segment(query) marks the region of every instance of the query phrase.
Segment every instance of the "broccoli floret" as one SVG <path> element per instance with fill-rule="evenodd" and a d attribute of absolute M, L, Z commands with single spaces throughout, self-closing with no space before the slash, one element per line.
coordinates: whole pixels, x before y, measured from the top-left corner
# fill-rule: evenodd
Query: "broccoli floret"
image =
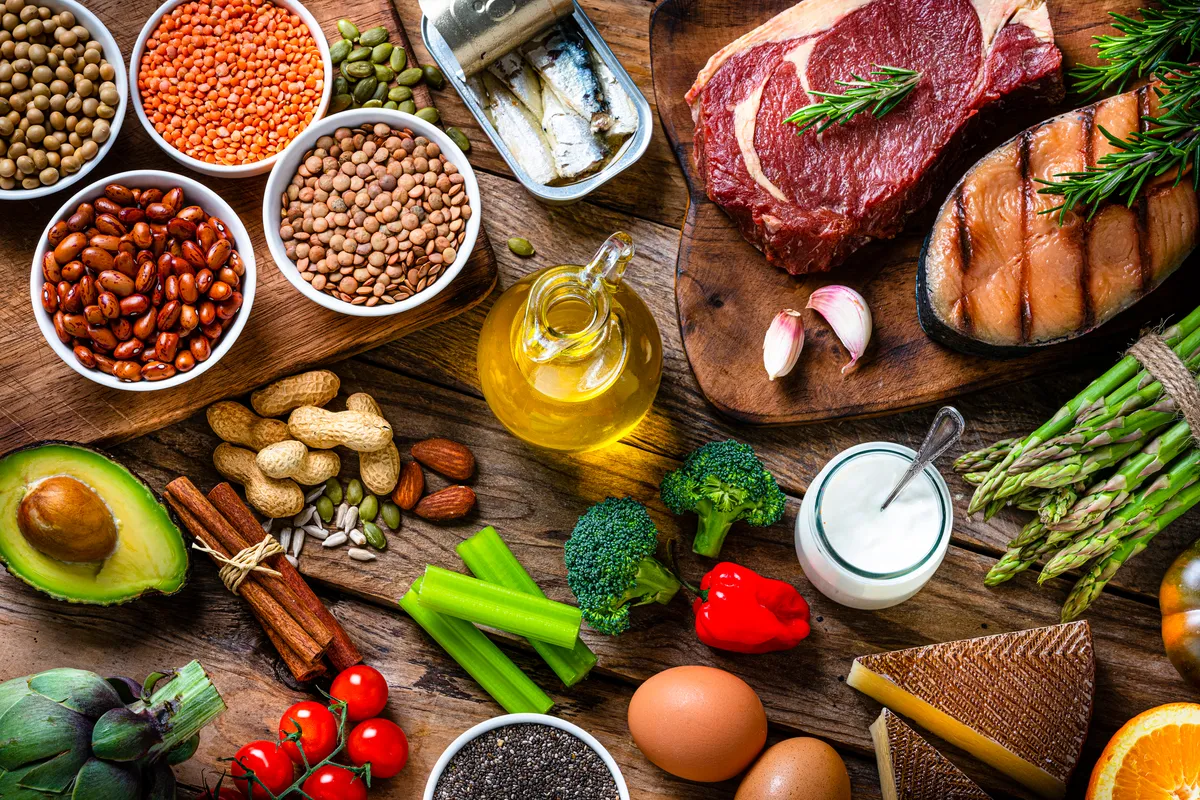
<path fill-rule="evenodd" d="M 610 497 L 587 510 L 579 519 L 564 548 L 568 584 L 578 600 L 584 617 L 592 628 L 609 635 L 618 635 L 630 627 L 630 607 L 654 603 L 668 604 L 680 587 L 680 581 L 654 557 L 657 547 L 657 529 L 643 505 L 629 497 L 619 499 Z"/>
<path fill-rule="evenodd" d="M 786 501 L 774 478 L 757 457 L 750 446 L 733 440 L 708 443 L 691 453 L 680 468 L 666 475 L 661 485 L 661 496 L 665 505 L 674 513 L 696 512 L 699 518 L 692 549 L 698 554 L 714 558 L 718 556 L 732 523 L 739 520 L 756 527 L 770 526 L 782 518 Z"/>

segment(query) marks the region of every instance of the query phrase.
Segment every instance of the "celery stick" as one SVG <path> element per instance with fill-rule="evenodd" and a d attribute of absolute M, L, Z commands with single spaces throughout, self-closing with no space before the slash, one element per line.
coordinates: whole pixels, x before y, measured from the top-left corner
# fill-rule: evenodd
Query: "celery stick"
<path fill-rule="evenodd" d="M 573 647 L 579 633 L 582 617 L 578 608 L 496 585 L 431 565 L 426 570 L 418 596 L 420 603 L 431 610 L 503 631 L 565 647 Z"/>
<path fill-rule="evenodd" d="M 546 713 L 554 702 L 535 684 L 481 631 L 469 622 L 440 614 L 423 607 L 417 598 L 421 590 L 422 578 L 418 578 L 407 593 L 399 600 L 399 605 L 464 669 L 509 713 Z"/>
<path fill-rule="evenodd" d="M 498 534 L 490 525 L 458 545 L 456 550 L 466 565 L 479 579 L 511 589 L 540 597 L 545 595 Z M 571 687 L 587 676 L 596 663 L 597 657 L 578 636 L 572 648 L 565 648 L 535 640 L 528 640 L 535 650 L 551 668 L 567 687 Z"/>

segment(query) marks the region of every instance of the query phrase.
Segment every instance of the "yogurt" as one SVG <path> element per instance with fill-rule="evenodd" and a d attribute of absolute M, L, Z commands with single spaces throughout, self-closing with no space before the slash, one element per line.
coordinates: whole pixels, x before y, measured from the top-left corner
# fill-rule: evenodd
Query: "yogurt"
<path fill-rule="evenodd" d="M 932 466 L 915 476 L 885 510 L 882 503 L 916 456 L 910 448 L 887 443 L 869 443 L 853 447 L 834 458 L 819 474 L 806 494 L 796 525 L 795 539 L 798 557 L 807 577 L 822 593 L 840 604 L 863 609 L 885 608 L 907 600 L 920 590 L 940 565 L 948 549 L 953 513 L 948 490 L 940 474 Z"/>

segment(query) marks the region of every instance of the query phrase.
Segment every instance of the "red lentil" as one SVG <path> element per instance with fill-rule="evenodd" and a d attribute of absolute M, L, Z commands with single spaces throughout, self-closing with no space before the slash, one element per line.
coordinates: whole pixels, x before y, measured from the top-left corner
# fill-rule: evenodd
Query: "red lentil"
<path fill-rule="evenodd" d="M 138 86 L 147 117 L 167 143 L 189 156 L 213 165 L 244 165 L 275 156 L 315 118 L 324 89 L 323 65 L 318 45 L 302 19 L 285 8 L 260 0 L 203 0 L 180 4 L 165 15 L 148 41 L 138 72 Z"/>

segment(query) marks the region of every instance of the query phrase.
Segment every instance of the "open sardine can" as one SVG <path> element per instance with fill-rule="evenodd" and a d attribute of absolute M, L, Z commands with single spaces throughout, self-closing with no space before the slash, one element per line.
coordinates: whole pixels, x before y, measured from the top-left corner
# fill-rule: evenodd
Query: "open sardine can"
<path fill-rule="evenodd" d="M 423 16 L 421 30 L 427 49 L 518 179 L 538 200 L 555 206 L 577 202 L 635 163 L 646 152 L 653 129 L 651 106 L 575 0 L 420 0 Z"/>

